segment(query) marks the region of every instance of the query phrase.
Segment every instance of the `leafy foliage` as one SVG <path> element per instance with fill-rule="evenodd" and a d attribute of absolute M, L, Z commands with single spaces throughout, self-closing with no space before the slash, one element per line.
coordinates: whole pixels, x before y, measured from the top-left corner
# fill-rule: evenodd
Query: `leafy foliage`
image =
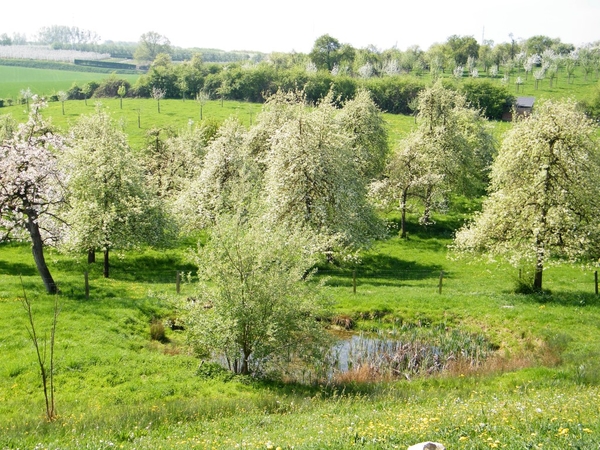
<path fill-rule="evenodd" d="M 542 290 L 542 273 L 545 263 L 553 256 L 565 258 L 572 261 L 582 258 L 597 258 L 600 253 L 600 231 L 597 225 L 597 218 L 600 211 L 598 180 L 600 176 L 600 157 L 595 137 L 596 129 L 577 108 L 573 101 L 547 101 L 537 106 L 532 116 L 515 123 L 503 142 L 498 156 L 492 165 L 490 194 L 483 204 L 483 210 L 472 222 L 457 233 L 455 247 L 461 251 L 483 251 L 493 255 L 504 255 L 517 264 L 521 259 L 535 264 L 534 287 Z"/>
<path fill-rule="evenodd" d="M 245 374 L 271 371 L 288 362 L 291 356 L 308 359 L 324 344 L 326 336 L 323 328 L 316 319 L 322 314 L 324 305 L 317 295 L 307 275 L 316 261 L 312 255 L 310 237 L 279 228 L 268 227 L 255 217 L 220 215 L 216 224 L 212 228 L 208 242 L 198 252 L 199 276 L 201 280 L 197 297 L 191 302 L 187 300 L 179 305 L 185 312 L 186 330 L 199 355 L 223 357 L 232 371 Z"/>
<path fill-rule="evenodd" d="M 125 134 L 119 130 L 107 113 L 99 109 L 94 114 L 81 116 L 77 123 L 71 128 L 69 136 L 69 147 L 65 152 L 61 162 L 69 176 L 67 181 L 69 190 L 68 207 L 64 213 L 69 226 L 64 238 L 63 245 L 65 249 L 90 251 L 101 248 L 105 255 L 105 276 L 108 277 L 108 253 L 111 248 L 126 248 L 142 242 L 159 242 L 165 229 L 161 209 L 150 197 L 146 188 L 141 167 L 128 146 Z"/>
<path fill-rule="evenodd" d="M 483 116 L 491 120 L 501 120 L 503 113 L 511 107 L 514 101 L 514 97 L 509 93 L 507 87 L 503 85 L 498 85 L 488 80 L 478 80 L 473 79 L 462 82 L 461 86 L 461 90 L 465 95 L 467 100 L 472 107 L 480 109 Z"/>

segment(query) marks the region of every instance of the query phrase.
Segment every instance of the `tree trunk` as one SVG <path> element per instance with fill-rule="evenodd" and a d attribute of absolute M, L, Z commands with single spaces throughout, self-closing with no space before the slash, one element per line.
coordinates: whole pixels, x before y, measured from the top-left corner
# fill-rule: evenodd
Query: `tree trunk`
<path fill-rule="evenodd" d="M 95 251 L 95 249 L 89 249 L 88 252 L 88 264 L 91 264 L 96 262 Z"/>
<path fill-rule="evenodd" d="M 250 353 L 248 353 L 245 349 L 243 352 L 243 358 L 240 373 L 244 375 L 248 375 L 249 373 L 249 361 Z"/>
<path fill-rule="evenodd" d="M 37 222 L 37 215 L 33 211 L 31 215 L 28 214 L 28 221 L 27 226 L 32 242 L 32 251 L 35 263 L 43 282 L 47 292 L 50 294 L 54 294 L 58 293 L 58 288 L 51 275 L 44 258 L 43 249 L 43 242 Z"/>
<path fill-rule="evenodd" d="M 104 278 L 109 278 L 109 249 L 108 247 L 104 250 L 103 255 L 104 253 L 104 263 L 103 274 Z"/>
<path fill-rule="evenodd" d="M 536 292 L 542 292 L 543 283 L 542 285 L 543 278 L 543 254 L 538 253 L 534 276 L 534 280 L 533 287 Z"/>
<path fill-rule="evenodd" d="M 404 189 L 402 194 L 401 213 L 401 222 L 400 237 L 402 238 L 406 238 L 406 203 L 407 199 L 408 191 L 407 189 Z"/>
<path fill-rule="evenodd" d="M 434 194 L 433 190 L 431 186 L 427 186 L 424 198 L 424 210 L 423 215 L 421 219 L 421 224 L 427 226 L 431 225 L 434 223 L 431 219 L 431 214 L 433 194 Z"/>

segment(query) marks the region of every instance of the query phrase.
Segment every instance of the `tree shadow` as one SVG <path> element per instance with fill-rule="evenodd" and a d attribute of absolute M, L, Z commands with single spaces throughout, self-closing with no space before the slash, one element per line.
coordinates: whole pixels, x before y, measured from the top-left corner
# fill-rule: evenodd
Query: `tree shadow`
<path fill-rule="evenodd" d="M 27 264 L 16 262 L 12 262 L 0 260 L 0 273 L 3 274 L 18 276 L 19 275 L 28 277 L 29 276 L 34 276 L 38 273 L 35 267 Z"/>
<path fill-rule="evenodd" d="M 584 291 L 574 291 L 566 292 L 562 291 L 558 292 L 554 292 L 547 290 L 541 291 L 543 292 L 528 294 L 522 294 L 525 299 L 538 304 L 549 304 L 570 307 L 596 307 L 600 306 L 600 295 Z"/>
<path fill-rule="evenodd" d="M 121 260 L 116 254 L 111 254 L 109 264 L 109 278 L 119 281 L 151 283 L 166 283 L 175 282 L 177 272 L 194 273 L 197 271 L 197 267 L 189 262 L 182 261 L 178 255 L 160 254 L 152 255 L 131 253 Z M 91 277 L 97 277 L 102 276 L 103 270 L 103 255 L 100 253 L 96 255 L 96 262 L 91 264 L 83 263 L 78 263 L 67 260 L 60 261 L 56 264 L 61 270 L 76 273 L 88 271 Z"/>
<path fill-rule="evenodd" d="M 399 286 L 409 281 L 413 281 L 429 279 L 437 279 L 444 268 L 438 264 L 423 264 L 413 261 L 405 260 L 394 256 L 379 254 L 368 254 L 363 256 L 361 264 L 355 268 L 338 268 L 331 266 L 326 266 L 319 269 L 318 274 L 322 276 L 326 276 L 330 278 L 328 284 L 343 287 L 353 286 L 354 274 L 361 283 L 367 283 L 376 286 Z"/>
<path fill-rule="evenodd" d="M 425 241 L 431 239 L 453 239 L 456 232 L 459 229 L 465 224 L 465 218 L 450 215 L 435 216 L 435 223 L 427 225 L 422 225 L 414 221 L 407 221 L 405 228 L 409 238 L 413 236 Z M 393 218 L 389 220 L 392 230 L 400 230 L 400 220 L 397 218 Z"/>

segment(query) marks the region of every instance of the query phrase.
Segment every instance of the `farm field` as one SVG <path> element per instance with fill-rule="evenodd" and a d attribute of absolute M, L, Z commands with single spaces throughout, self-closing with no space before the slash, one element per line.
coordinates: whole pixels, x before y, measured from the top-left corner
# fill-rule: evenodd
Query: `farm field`
<path fill-rule="evenodd" d="M 21 90 L 30 88 L 33 93 L 42 96 L 48 96 L 60 90 L 66 91 L 75 83 L 82 85 L 90 81 L 98 81 L 107 77 L 107 74 L 59 70 L 41 69 L 13 66 L 8 66 L 0 65 L 0 98 L 8 98 L 17 99 Z M 138 75 L 119 75 L 119 77 L 126 79 L 133 83 L 138 77 Z"/>
<path fill-rule="evenodd" d="M 445 372 L 388 374 L 367 372 L 334 373 L 314 384 L 312 378 L 268 380 L 232 375 L 200 361 L 187 344 L 184 333 L 166 326 L 164 339 L 153 339 L 154 326 L 176 322 L 177 310 L 172 300 L 193 297 L 197 289 L 189 250 L 197 245 L 193 239 L 173 243 L 170 248 L 115 252 L 111 262 L 111 278 L 103 279 L 101 263 L 87 265 L 86 255 L 68 256 L 50 249 L 45 257 L 60 288 L 55 369 L 57 420 L 49 423 L 44 418 L 44 396 L 34 349 L 27 331 L 28 319 L 21 301 L 25 294 L 33 303 L 34 319 L 41 335 L 48 337 L 55 298 L 46 294 L 27 244 L 0 243 L 0 366 L 0 449 L 130 449 L 187 448 L 210 449 L 396 449 L 427 440 L 441 441 L 449 449 L 533 449 L 596 448 L 600 447 L 600 298 L 595 292 L 595 268 L 556 264 L 544 271 L 545 294 L 516 294 L 520 270 L 498 261 L 488 262 L 454 256 L 448 249 L 455 231 L 479 209 L 479 202 L 453 198 L 449 214 L 434 214 L 435 225 L 425 228 L 417 225 L 417 213 L 410 214 L 407 241 L 397 237 L 397 216 L 388 215 L 390 236 L 363 253 L 355 271 L 323 265 L 317 275 L 333 305 L 333 317 L 352 324 L 349 334 L 388 338 L 406 333 L 437 334 L 444 341 L 456 336 L 482 340 L 494 353 L 471 364 L 459 360 Z M 192 100 L 161 100 L 159 114 L 157 100 L 123 98 L 98 100 L 122 124 L 133 149 L 142 149 L 148 130 L 167 126 L 177 131 L 200 121 L 200 104 Z M 40 94 L 67 88 L 75 81 L 101 80 L 104 75 L 77 72 L 63 78 L 59 70 L 54 81 L 31 72 L 30 83 L 8 81 L 13 75 L 0 68 L 0 92 L 29 87 Z M 262 105 L 230 101 L 208 101 L 202 109 L 203 119 L 221 123 L 232 115 L 249 127 Z M 42 113 L 64 131 L 82 114 L 93 113 L 97 100 L 53 102 Z M 595 83 L 565 84 L 559 80 L 558 87 L 539 90 L 540 97 L 587 96 Z M 386 114 L 392 144 L 414 128 L 414 117 Z M 26 120 L 25 104 L 0 108 L 0 114 L 11 114 L 19 121 Z M 176 293 L 176 271 L 191 275 Z M 511 126 L 506 123 L 491 123 L 497 137 Z M 89 272 L 90 294 L 86 299 L 83 272 Z M 538 96 L 527 83 L 518 94 Z"/>

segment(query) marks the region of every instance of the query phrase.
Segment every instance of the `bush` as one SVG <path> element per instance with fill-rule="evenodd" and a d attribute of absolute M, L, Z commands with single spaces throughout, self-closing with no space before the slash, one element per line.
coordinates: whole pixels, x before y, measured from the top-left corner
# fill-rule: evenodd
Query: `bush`
<path fill-rule="evenodd" d="M 409 105 L 412 100 L 418 96 L 419 92 L 425 88 L 424 82 L 414 77 L 400 76 L 391 76 L 382 78 L 372 78 L 365 81 L 364 87 L 371 92 L 372 99 L 379 108 L 383 111 L 394 114 L 411 114 L 413 112 Z"/>
<path fill-rule="evenodd" d="M 592 94 L 587 98 L 580 103 L 586 115 L 591 118 L 595 120 L 600 120 L 600 82 L 596 87 Z"/>
<path fill-rule="evenodd" d="M 80 86 L 77 85 L 77 83 L 73 83 L 67 92 L 68 98 L 68 99 L 73 100 L 80 100 L 84 99 L 84 95 Z"/>
<path fill-rule="evenodd" d="M 94 94 L 97 89 L 100 85 L 98 82 L 94 81 L 88 81 L 83 87 L 81 92 L 89 98 L 91 98 Z"/>
<path fill-rule="evenodd" d="M 474 107 L 480 109 L 485 117 L 491 120 L 501 120 L 503 113 L 514 103 L 514 97 L 509 92 L 507 87 L 487 80 L 470 79 L 463 82 L 460 89 L 465 95 L 469 103 Z"/>
<path fill-rule="evenodd" d="M 195 374 L 202 379 L 213 379 L 221 381 L 226 382 L 230 380 L 234 377 L 234 374 L 219 364 L 214 362 L 201 361 Z"/>
<path fill-rule="evenodd" d="M 123 84 L 129 92 L 131 85 L 129 81 L 112 76 L 111 77 L 104 79 L 100 84 L 94 91 L 93 97 L 97 98 L 118 97 L 118 90 Z"/>

